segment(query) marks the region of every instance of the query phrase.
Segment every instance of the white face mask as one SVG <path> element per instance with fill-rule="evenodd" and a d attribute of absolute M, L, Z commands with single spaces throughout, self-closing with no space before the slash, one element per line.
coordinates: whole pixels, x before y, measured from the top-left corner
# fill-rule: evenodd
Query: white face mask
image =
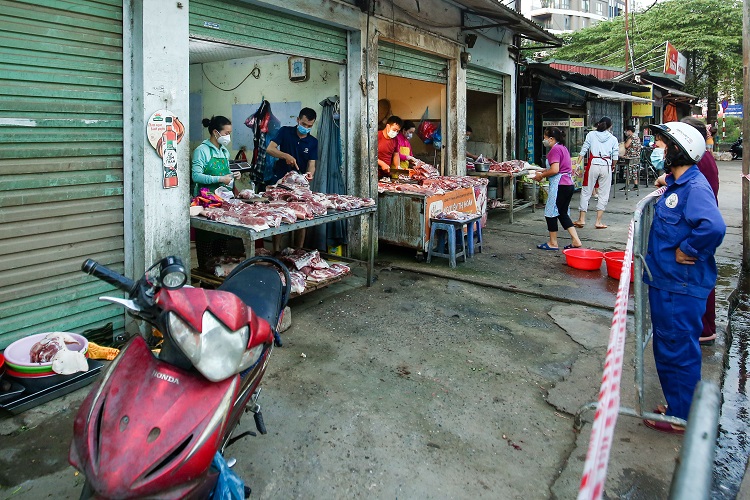
<path fill-rule="evenodd" d="M 392 139 L 397 137 L 398 133 L 397 131 L 390 130 L 387 134 L 388 137 Z"/>
<path fill-rule="evenodd" d="M 225 147 L 228 146 L 231 140 L 230 135 L 220 135 L 217 137 L 217 141 L 220 145 Z"/>
<path fill-rule="evenodd" d="M 551 141 L 548 139 L 544 139 L 542 142 L 545 148 L 546 146 L 548 149 L 551 145 Z"/>

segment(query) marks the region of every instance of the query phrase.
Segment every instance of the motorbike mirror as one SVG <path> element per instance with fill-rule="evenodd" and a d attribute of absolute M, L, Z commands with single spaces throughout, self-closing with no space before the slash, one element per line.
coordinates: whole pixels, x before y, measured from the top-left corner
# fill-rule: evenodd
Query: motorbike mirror
<path fill-rule="evenodd" d="M 174 256 L 170 256 L 163 259 L 160 263 L 160 280 L 163 287 L 169 289 L 177 289 L 183 287 L 187 281 L 187 275 L 184 267 L 180 259 Z"/>

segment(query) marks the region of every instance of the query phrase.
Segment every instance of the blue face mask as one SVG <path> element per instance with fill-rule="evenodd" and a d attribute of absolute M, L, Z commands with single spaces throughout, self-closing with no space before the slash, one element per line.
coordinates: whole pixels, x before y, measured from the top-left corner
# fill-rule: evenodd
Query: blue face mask
<path fill-rule="evenodd" d="M 300 124 L 298 124 L 297 129 L 300 134 L 305 135 L 310 133 L 311 132 L 311 128 L 307 128 L 303 126 Z"/>
<path fill-rule="evenodd" d="M 664 156 L 665 150 L 662 148 L 654 148 L 651 154 L 650 159 L 652 164 L 656 170 L 664 170 Z"/>

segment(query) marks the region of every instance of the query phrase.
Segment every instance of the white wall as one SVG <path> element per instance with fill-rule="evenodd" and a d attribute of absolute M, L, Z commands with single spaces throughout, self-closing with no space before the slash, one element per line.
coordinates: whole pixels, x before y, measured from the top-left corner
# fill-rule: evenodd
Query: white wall
<path fill-rule="evenodd" d="M 232 119 L 232 106 L 236 104 L 245 104 L 260 103 L 263 97 L 270 102 L 301 102 L 301 107 L 311 107 L 320 115 L 322 109 L 319 102 L 332 95 L 340 95 L 341 91 L 339 71 L 341 67 L 337 64 L 313 60 L 309 60 L 310 76 L 308 82 L 289 82 L 288 57 L 284 55 L 269 55 L 263 56 L 208 63 L 204 63 L 202 72 L 200 64 L 190 65 L 190 93 L 200 93 L 202 97 L 203 115 L 199 117 L 190 117 L 191 121 L 209 118 L 213 115 L 222 115 Z M 235 90 L 226 92 L 217 88 L 231 89 L 241 82 L 256 65 L 261 71 L 258 79 L 251 76 Z M 241 145 L 233 141 L 229 146 L 233 155 Z M 233 123 L 233 128 L 245 127 L 244 123 Z M 317 123 L 311 134 L 317 135 Z M 208 138 L 207 129 L 204 129 L 203 138 Z M 199 144 L 193 141 L 190 148 L 194 148 Z M 210 84 L 209 79 L 217 86 Z M 208 77 L 203 76 L 203 70 Z M 248 150 L 253 146 L 248 144 Z"/>

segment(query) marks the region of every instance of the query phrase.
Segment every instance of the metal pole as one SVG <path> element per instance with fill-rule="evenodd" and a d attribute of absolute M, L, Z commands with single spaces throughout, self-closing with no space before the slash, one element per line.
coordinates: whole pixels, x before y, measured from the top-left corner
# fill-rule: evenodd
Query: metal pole
<path fill-rule="evenodd" d="M 679 461 L 671 484 L 669 500 L 708 499 L 710 495 L 714 457 L 718 432 L 718 423 L 720 403 L 720 393 L 718 387 L 711 383 L 699 382 L 694 395 Z"/>
<path fill-rule="evenodd" d="M 628 0 L 625 0 L 625 18 L 624 22 L 625 38 L 625 72 L 627 72 L 629 68 L 629 45 L 628 30 L 629 26 L 628 15 Z M 626 194 L 627 192 L 627 182 L 626 184 Z M 626 197 L 627 200 L 627 194 Z"/>
<path fill-rule="evenodd" d="M 745 92 L 743 94 L 743 136 L 746 143 L 750 135 L 750 92 L 746 89 L 750 89 L 750 0 L 744 0 L 743 5 L 743 75 Z M 750 181 L 747 177 L 742 178 L 742 203 L 743 225 L 743 269 L 746 273 L 750 271 Z M 746 176 L 750 173 L 750 155 L 746 151 L 743 155 L 742 173 Z"/>

